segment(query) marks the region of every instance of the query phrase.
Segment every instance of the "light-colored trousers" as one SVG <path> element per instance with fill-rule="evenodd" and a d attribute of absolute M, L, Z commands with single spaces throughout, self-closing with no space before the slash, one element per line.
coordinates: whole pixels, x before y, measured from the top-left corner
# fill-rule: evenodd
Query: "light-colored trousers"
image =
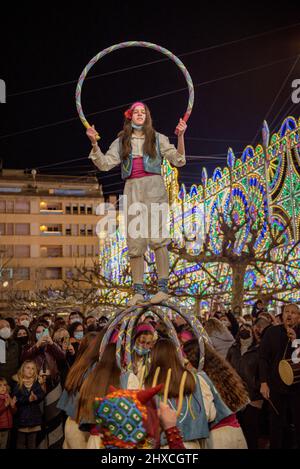
<path fill-rule="evenodd" d="M 143 256 L 147 249 L 148 244 L 153 250 L 169 245 L 170 240 L 169 235 L 168 218 L 169 212 L 168 197 L 163 178 L 160 174 L 138 178 L 128 179 L 125 184 L 124 194 L 127 205 L 126 213 L 127 223 L 126 222 L 128 254 L 130 258 Z"/>

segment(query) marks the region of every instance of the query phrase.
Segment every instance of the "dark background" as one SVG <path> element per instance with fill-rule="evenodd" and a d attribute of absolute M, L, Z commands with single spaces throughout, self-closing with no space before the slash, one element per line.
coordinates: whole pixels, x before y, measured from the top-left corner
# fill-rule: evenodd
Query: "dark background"
<path fill-rule="evenodd" d="M 187 166 L 180 170 L 180 181 L 188 185 L 200 182 L 201 168 L 206 166 L 210 175 L 215 167 L 225 165 L 227 149 L 231 146 L 238 157 L 247 144 L 257 144 L 261 139 L 260 127 L 266 117 L 272 132 L 277 130 L 286 114 L 299 115 L 299 105 L 292 105 L 291 96 L 293 79 L 300 77 L 300 6 L 293 2 L 277 3 L 185 2 L 145 2 L 141 1 L 84 2 L 77 4 L 66 2 L 27 2 L 11 5 L 1 16 L 0 49 L 0 77 L 7 83 L 7 104 L 0 104 L 0 154 L 4 168 L 36 168 L 40 173 L 74 174 L 78 175 L 95 174 L 95 167 L 87 158 L 90 148 L 84 129 L 77 115 L 74 96 L 77 81 L 82 70 L 92 57 L 105 48 L 122 41 L 141 40 L 156 43 L 170 50 L 182 60 L 191 74 L 195 87 L 195 104 L 186 135 Z M 166 60 L 157 52 L 143 48 L 128 48 L 108 55 L 95 65 L 88 76 L 97 78 L 85 80 L 82 97 L 83 109 L 90 123 L 94 123 L 102 136 L 101 147 L 105 151 L 122 127 L 123 113 L 128 103 L 166 93 L 173 93 L 148 100 L 156 129 L 173 139 L 175 126 L 187 107 L 187 90 L 175 92 L 186 86 L 183 75 L 173 62 Z M 97 173 L 106 194 L 122 192 L 122 185 L 118 167 L 107 173 Z"/>

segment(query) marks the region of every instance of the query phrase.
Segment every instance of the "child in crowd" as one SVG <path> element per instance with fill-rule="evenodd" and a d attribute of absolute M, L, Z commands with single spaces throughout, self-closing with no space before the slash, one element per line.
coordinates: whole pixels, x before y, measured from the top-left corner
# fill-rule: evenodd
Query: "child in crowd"
<path fill-rule="evenodd" d="M 41 430 L 42 418 L 42 412 L 39 404 L 43 399 L 45 394 L 42 383 L 41 385 L 39 381 L 37 367 L 35 362 L 27 360 L 22 365 L 17 374 L 16 378 L 17 382 L 13 390 L 13 395 L 16 399 L 17 403 L 16 424 L 18 430 L 17 439 L 17 449 L 36 449 L 38 432 Z"/>
<path fill-rule="evenodd" d="M 13 415 L 16 410 L 16 398 L 11 398 L 9 394 L 10 389 L 7 382 L 5 378 L 0 378 L 0 449 L 7 449 L 8 445 L 10 431 L 13 426 Z"/>

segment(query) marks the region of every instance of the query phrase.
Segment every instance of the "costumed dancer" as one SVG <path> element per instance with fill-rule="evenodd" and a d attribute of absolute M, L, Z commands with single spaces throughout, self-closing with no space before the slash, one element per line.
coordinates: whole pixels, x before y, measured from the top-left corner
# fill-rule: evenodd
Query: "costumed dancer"
<path fill-rule="evenodd" d="M 187 371 L 180 361 L 175 344 L 171 339 L 160 339 L 154 346 L 151 353 L 151 366 L 145 381 L 145 389 L 150 388 L 157 383 L 167 383 L 169 370 L 171 370 L 168 393 L 168 404 L 172 409 L 176 410 L 179 404 L 179 400 L 181 381 L 184 373 L 186 372 L 186 380 L 184 384 L 182 408 L 178 418 L 177 425 L 182 434 L 186 449 L 200 449 L 206 447 L 209 436 L 209 423 L 214 421 L 221 412 L 221 417 L 226 416 L 230 413 L 229 409 L 223 404 L 218 415 L 213 396 L 209 385 L 203 377 Z M 164 447 L 168 444 L 166 434 L 161 434 L 161 446 Z M 157 398 L 157 403 L 165 397 L 161 395 Z"/>
<path fill-rule="evenodd" d="M 114 140 L 106 154 L 102 153 L 97 142 L 98 133 L 93 126 L 88 129 L 86 133 L 91 142 L 93 147 L 89 156 L 100 171 L 108 171 L 121 163 L 121 178 L 126 181 L 125 185 L 124 194 L 127 198 L 127 207 L 131 208 L 135 204 L 141 204 L 142 218 L 148 225 L 147 235 L 138 237 L 132 237 L 128 229 L 130 222 L 134 217 L 127 213 L 127 238 L 128 252 L 132 274 L 134 295 L 128 304 L 134 305 L 144 301 L 146 292 L 143 280 L 144 274 L 144 256 L 148 245 L 154 250 L 158 277 L 158 292 L 150 299 L 151 303 L 156 304 L 168 298 L 169 259 L 167 246 L 171 239 L 162 236 L 163 222 L 160 215 L 155 228 L 155 237 L 151 236 L 153 232 L 151 228 L 153 224 L 151 220 L 152 209 L 151 204 L 168 204 L 168 197 L 161 171 L 162 162 L 165 157 L 173 165 L 179 167 L 184 166 L 186 162 L 185 157 L 184 135 L 187 126 L 184 120 L 180 119 L 177 128 L 178 141 L 177 150 L 167 137 L 155 131 L 152 125 L 151 115 L 148 107 L 143 102 L 135 102 L 125 113 L 125 119 L 123 129 L 119 134 L 118 138 Z"/>
<path fill-rule="evenodd" d="M 151 349 L 155 341 L 155 330 L 150 324 L 142 323 L 137 326 L 134 338 L 133 359 L 133 369 L 136 376 L 138 377 L 139 381 L 142 379 L 143 371 L 144 366 L 145 368 L 145 374 L 147 374 L 149 370 L 150 364 L 150 357 Z"/>
<path fill-rule="evenodd" d="M 205 342 L 205 358 L 203 371 L 197 372 L 200 356 L 198 340 L 195 338 L 185 343 L 183 349 L 191 365 L 198 374 L 206 381 L 213 395 L 215 406 L 217 411 L 215 419 L 209 423 L 210 431 L 207 447 L 210 449 L 247 449 L 247 444 L 242 430 L 236 416 L 237 412 L 246 407 L 249 402 L 249 397 L 241 378 L 228 362 L 219 354 L 209 344 Z M 219 409 L 224 409 L 224 405 L 231 411 L 218 413 Z"/>
<path fill-rule="evenodd" d="M 110 387 L 106 396 L 102 398 L 96 398 L 94 408 L 97 425 L 91 431 L 92 435 L 89 442 L 88 449 L 155 449 L 160 448 L 160 426 L 163 429 L 170 449 L 185 449 L 182 437 L 176 423 L 177 419 L 176 412 L 167 405 L 161 403 L 158 409 L 153 398 L 162 388 L 162 384 L 151 389 L 134 391 L 118 389 Z"/>

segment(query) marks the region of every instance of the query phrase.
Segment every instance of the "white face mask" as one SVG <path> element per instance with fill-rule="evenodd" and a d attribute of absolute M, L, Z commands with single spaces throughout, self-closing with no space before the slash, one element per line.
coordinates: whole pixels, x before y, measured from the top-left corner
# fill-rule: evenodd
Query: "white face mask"
<path fill-rule="evenodd" d="M 5 340 L 9 338 L 11 335 L 11 329 L 9 327 L 5 327 L 0 330 L 0 337 Z"/>
<path fill-rule="evenodd" d="M 27 328 L 29 327 L 30 323 L 30 321 L 28 320 L 23 320 L 19 323 L 22 325 Z"/>

